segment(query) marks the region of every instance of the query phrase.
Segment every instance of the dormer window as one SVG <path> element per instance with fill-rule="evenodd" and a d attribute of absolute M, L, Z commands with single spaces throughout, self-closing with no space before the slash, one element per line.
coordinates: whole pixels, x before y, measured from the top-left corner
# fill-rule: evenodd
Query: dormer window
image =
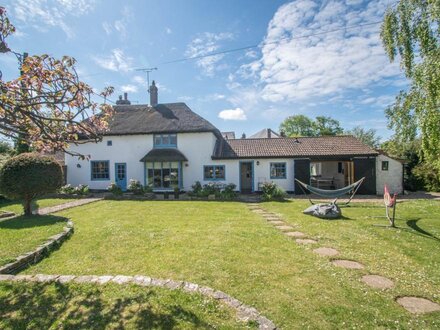
<path fill-rule="evenodd" d="M 154 148 L 176 148 L 177 146 L 177 134 L 155 134 L 154 137 Z"/>

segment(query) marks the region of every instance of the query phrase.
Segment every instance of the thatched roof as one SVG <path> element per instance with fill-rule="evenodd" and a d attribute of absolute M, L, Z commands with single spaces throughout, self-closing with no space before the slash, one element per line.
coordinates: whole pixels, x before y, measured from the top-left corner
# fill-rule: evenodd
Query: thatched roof
<path fill-rule="evenodd" d="M 159 104 L 153 107 L 146 105 L 120 105 L 114 106 L 115 113 L 109 125 L 109 129 L 104 135 L 128 135 L 141 134 L 164 133 L 206 132 L 212 132 L 218 136 L 221 136 L 217 128 L 209 122 L 194 112 L 184 103 L 168 103 L 166 104 Z"/>

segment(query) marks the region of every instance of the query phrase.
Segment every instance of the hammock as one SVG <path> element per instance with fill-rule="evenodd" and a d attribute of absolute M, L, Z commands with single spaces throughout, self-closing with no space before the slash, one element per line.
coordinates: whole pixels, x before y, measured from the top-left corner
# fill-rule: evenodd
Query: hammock
<path fill-rule="evenodd" d="M 349 204 L 352 199 L 360 186 L 365 179 L 365 177 L 362 178 L 349 186 L 340 189 L 332 190 L 326 190 L 314 187 L 310 185 L 304 183 L 297 179 L 294 180 L 298 183 L 304 194 L 307 194 L 305 190 L 307 190 L 319 196 L 327 198 L 335 198 L 334 204 L 338 198 L 342 196 L 351 192 L 351 195 L 349 199 L 345 204 L 345 205 Z M 314 205 L 313 201 L 309 198 L 310 203 Z"/>

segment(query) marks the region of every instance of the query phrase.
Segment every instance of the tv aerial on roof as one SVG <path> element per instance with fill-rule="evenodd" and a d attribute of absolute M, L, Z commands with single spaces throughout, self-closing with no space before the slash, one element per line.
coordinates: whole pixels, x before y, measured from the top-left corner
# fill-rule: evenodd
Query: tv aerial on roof
<path fill-rule="evenodd" d="M 150 68 L 139 68 L 134 70 L 136 71 L 140 71 L 146 73 L 147 75 L 148 93 L 150 93 L 150 74 L 153 70 L 154 71 L 159 69 L 157 67 L 154 67 Z"/>

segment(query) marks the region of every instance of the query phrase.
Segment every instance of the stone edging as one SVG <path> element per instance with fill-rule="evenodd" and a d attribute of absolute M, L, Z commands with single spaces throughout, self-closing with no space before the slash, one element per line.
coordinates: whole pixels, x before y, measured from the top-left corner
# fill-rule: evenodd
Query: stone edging
<path fill-rule="evenodd" d="M 60 246 L 64 240 L 65 240 L 73 234 L 74 230 L 73 224 L 71 220 L 68 220 L 66 225 L 61 233 L 55 235 L 50 237 L 45 243 L 39 246 L 34 250 L 19 256 L 12 262 L 0 267 L 0 274 L 14 274 L 26 268 L 30 265 L 38 262 L 48 255 L 53 249 Z"/>
<path fill-rule="evenodd" d="M 46 283 L 52 282 L 65 283 L 71 282 L 76 283 L 93 283 L 102 285 L 111 282 L 121 285 L 126 284 L 132 284 L 142 286 L 160 287 L 174 290 L 179 289 L 191 293 L 198 293 L 202 295 L 216 300 L 234 309 L 237 313 L 237 317 L 241 322 L 254 321 L 258 323 L 259 329 L 269 330 L 273 330 L 277 329 L 274 323 L 262 315 L 254 308 L 249 306 L 221 291 L 217 291 L 209 287 L 199 285 L 194 283 L 181 281 L 176 281 L 168 279 L 158 279 L 140 275 L 132 276 L 126 276 L 122 275 L 112 276 L 108 275 L 106 276 L 84 275 L 80 276 L 70 275 L 48 275 L 38 274 L 36 275 L 0 275 L 0 281 L 24 281 Z"/>
<path fill-rule="evenodd" d="M 16 215 L 15 214 L 14 212 L 4 211 L 0 211 L 0 219 L 7 218 L 8 218 Z"/>

